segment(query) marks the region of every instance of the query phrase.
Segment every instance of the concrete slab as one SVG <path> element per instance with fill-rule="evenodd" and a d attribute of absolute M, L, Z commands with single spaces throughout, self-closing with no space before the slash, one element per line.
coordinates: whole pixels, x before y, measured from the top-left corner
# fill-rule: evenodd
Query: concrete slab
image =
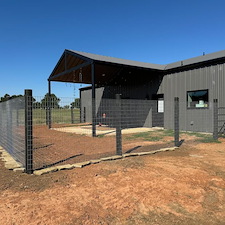
<path fill-rule="evenodd" d="M 52 128 L 53 130 L 62 131 L 60 132 L 74 133 L 88 136 L 92 136 L 92 131 L 91 126 L 82 126 L 78 127 L 70 127 L 56 128 Z M 134 128 L 122 129 L 122 134 L 128 134 L 145 132 L 159 130 L 163 130 L 163 128 L 157 127 L 150 128 L 144 127 L 137 127 L 139 128 Z M 102 130 L 98 129 L 98 125 L 96 128 L 96 134 L 97 136 L 102 135 L 109 136 L 116 135 L 116 129 L 112 128 L 113 129 Z"/>

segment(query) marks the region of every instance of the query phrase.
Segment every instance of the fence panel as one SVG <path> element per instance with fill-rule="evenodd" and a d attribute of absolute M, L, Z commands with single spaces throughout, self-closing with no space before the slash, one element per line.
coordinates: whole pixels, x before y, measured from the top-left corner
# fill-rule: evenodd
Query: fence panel
<path fill-rule="evenodd" d="M 114 155 L 135 152 L 139 152 L 151 150 L 156 150 L 163 147 L 170 147 L 174 146 L 174 142 L 173 131 L 167 132 L 167 139 L 163 128 L 164 120 L 164 113 L 158 109 L 158 102 L 153 100 L 113 99 L 102 99 L 96 105 L 96 112 L 93 119 L 96 132 L 96 137 L 92 137 L 92 133 L 93 125 L 91 121 L 85 122 L 80 114 L 80 109 L 73 108 L 72 110 L 76 110 L 77 119 L 76 123 L 71 115 L 71 108 L 60 106 L 62 107 L 51 108 L 51 129 L 48 129 L 45 122 L 47 113 L 40 113 L 41 110 L 45 111 L 48 109 L 36 108 L 34 104 L 34 121 L 36 121 L 34 127 L 34 168 L 38 169 L 55 165 L 68 164 L 97 159 Z M 92 99 L 87 105 L 91 107 L 85 107 L 86 113 L 91 114 L 92 110 Z M 71 105 L 71 101 L 64 101 L 63 105 Z M 172 114 L 167 118 L 173 120 L 174 115 Z M 42 121 L 39 125 L 37 121 Z M 43 117 L 38 119 L 38 116 Z M 118 132 L 120 131 L 122 135 Z"/>
<path fill-rule="evenodd" d="M 12 99 L 5 102 L 1 102 L 0 105 L 0 144 L 15 160 L 19 162 L 25 167 L 25 110 L 24 112 L 25 106 L 25 98 L 23 97 L 17 97 L 19 98 Z"/>
<path fill-rule="evenodd" d="M 32 151 L 33 155 L 33 169 L 38 169 L 56 165 L 77 163 L 79 162 L 93 160 L 114 155 L 119 155 L 127 153 L 136 153 L 146 151 L 157 150 L 160 148 L 171 147 L 179 145 L 181 138 L 186 142 L 200 140 L 207 141 L 211 138 L 210 134 L 204 134 L 213 132 L 213 103 L 209 103 L 208 107 L 197 109 L 187 109 L 186 102 L 180 102 L 176 106 L 174 102 L 163 101 L 163 105 L 156 100 L 114 99 L 102 99 L 96 103 L 94 116 L 91 120 L 85 121 L 80 108 L 79 101 L 70 98 L 54 99 L 47 98 L 46 97 L 30 97 L 30 102 L 33 110 L 32 117 L 33 127 L 32 131 L 33 141 Z M 26 142 L 25 115 L 25 98 L 21 97 L 0 103 L 0 145 L 6 149 L 11 155 L 25 167 L 26 162 L 25 157 Z M 92 100 L 85 107 L 85 114 L 92 115 Z M 92 137 L 94 127 L 96 130 L 96 137 Z M 177 131 L 175 135 L 174 129 Z"/>

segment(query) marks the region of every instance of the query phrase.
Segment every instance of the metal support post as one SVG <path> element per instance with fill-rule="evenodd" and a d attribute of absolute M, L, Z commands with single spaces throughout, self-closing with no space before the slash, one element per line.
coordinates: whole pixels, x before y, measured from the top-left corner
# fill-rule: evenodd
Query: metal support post
<path fill-rule="evenodd" d="M 115 120 L 116 126 L 116 155 L 122 155 L 122 142 L 121 125 L 121 109 L 122 111 L 121 102 L 121 94 L 116 94 L 116 122 Z"/>
<path fill-rule="evenodd" d="M 213 102 L 213 139 L 218 140 L 218 99 L 214 99 Z"/>
<path fill-rule="evenodd" d="M 92 137 L 96 137 L 96 100 L 95 96 L 96 98 L 95 93 L 95 68 L 94 63 L 91 64 L 92 74 Z"/>
<path fill-rule="evenodd" d="M 174 142 L 175 146 L 179 147 L 179 99 L 180 98 L 176 97 L 174 99 Z"/>
<path fill-rule="evenodd" d="M 83 122 L 86 123 L 86 107 L 84 107 L 83 110 Z"/>
<path fill-rule="evenodd" d="M 74 107 L 71 107 L 71 123 L 74 124 L 74 109 L 73 111 Z"/>
<path fill-rule="evenodd" d="M 52 125 L 51 110 L 51 83 L 52 82 L 48 81 L 48 94 L 47 103 L 46 108 L 47 106 L 46 110 L 47 108 L 46 114 L 47 112 L 46 117 L 46 124 L 47 124 L 49 129 L 51 129 Z"/>
<path fill-rule="evenodd" d="M 32 121 L 33 117 L 32 112 L 32 90 L 25 90 L 25 148 L 26 146 L 25 153 L 25 167 L 26 173 L 30 174 L 33 173 L 33 125 Z"/>

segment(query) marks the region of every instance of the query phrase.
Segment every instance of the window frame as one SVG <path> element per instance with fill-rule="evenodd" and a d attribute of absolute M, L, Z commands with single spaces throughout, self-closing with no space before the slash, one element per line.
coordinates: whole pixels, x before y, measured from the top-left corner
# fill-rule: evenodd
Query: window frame
<path fill-rule="evenodd" d="M 186 96 L 187 103 L 186 106 L 188 110 L 195 109 L 199 110 L 200 109 L 208 109 L 209 107 L 209 89 L 197 89 L 199 90 L 195 90 L 187 91 L 186 94 L 187 98 Z M 189 108 L 188 103 L 189 103 L 188 100 L 188 95 L 189 97 L 188 93 L 195 92 L 200 92 L 201 91 L 207 91 L 207 103 L 206 101 L 207 106 L 202 107 L 198 107 L 194 106 L 196 107 L 190 106 Z"/>

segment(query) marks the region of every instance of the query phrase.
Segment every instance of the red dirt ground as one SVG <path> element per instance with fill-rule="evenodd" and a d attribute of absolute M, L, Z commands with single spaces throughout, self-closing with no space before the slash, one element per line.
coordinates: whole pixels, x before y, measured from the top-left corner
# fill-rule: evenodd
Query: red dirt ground
<path fill-rule="evenodd" d="M 34 131 L 34 168 L 36 169 L 52 165 L 70 164 L 89 160 L 98 159 L 98 158 L 111 156 L 116 154 L 116 140 L 115 136 L 107 136 L 94 138 L 83 135 L 72 133 L 68 133 L 54 130 L 50 130 L 45 126 L 35 126 Z M 145 151 L 147 146 L 147 150 L 156 150 L 160 148 L 173 146 L 171 140 L 167 141 L 155 142 L 144 141 L 136 139 L 134 140 L 126 140 L 126 138 L 123 138 L 123 151 L 124 153 L 128 151 L 136 152 Z M 108 128 L 102 127 L 98 127 L 98 129 L 106 129 Z"/>
<path fill-rule="evenodd" d="M 200 143 L 184 143 L 179 149 L 172 152 L 166 152 L 148 156 L 133 157 L 115 161 L 104 162 L 79 169 L 66 170 L 40 176 L 20 174 L 5 169 L 0 161 L 0 212 L 1 224 L 8 225 L 39 224 L 58 225 L 87 224 L 155 224 L 166 225 L 170 224 L 187 225 L 206 225 L 225 224 L 225 140 L 221 139 L 221 143 L 204 144 Z"/>

